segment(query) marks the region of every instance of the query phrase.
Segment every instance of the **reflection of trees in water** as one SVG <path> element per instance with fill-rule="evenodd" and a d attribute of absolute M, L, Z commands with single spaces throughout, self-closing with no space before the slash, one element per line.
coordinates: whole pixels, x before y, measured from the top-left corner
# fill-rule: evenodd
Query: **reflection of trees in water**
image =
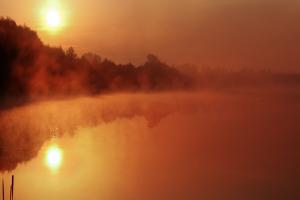
<path fill-rule="evenodd" d="M 190 104 L 185 103 L 191 99 L 187 98 L 180 98 L 176 101 L 169 101 L 173 98 L 163 94 L 149 95 L 127 94 L 129 95 L 116 95 L 94 98 L 80 98 L 71 100 L 43 102 L 17 108 L 5 110 L 0 113 L 0 170 L 11 170 L 16 168 L 17 164 L 27 161 L 36 156 L 40 148 L 47 140 L 60 137 L 65 134 L 75 134 L 76 130 L 81 127 L 93 127 L 105 123 L 111 123 L 120 119 L 132 119 L 136 117 L 143 117 L 147 122 L 150 128 L 154 127 L 164 118 L 176 112 L 194 112 L 197 108 L 198 102 L 190 102 Z"/>

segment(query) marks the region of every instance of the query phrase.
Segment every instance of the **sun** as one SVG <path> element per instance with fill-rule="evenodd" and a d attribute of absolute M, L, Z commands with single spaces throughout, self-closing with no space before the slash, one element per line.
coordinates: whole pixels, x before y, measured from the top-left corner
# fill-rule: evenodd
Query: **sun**
<path fill-rule="evenodd" d="M 46 153 L 46 163 L 49 168 L 53 170 L 55 170 L 59 168 L 62 162 L 62 153 L 61 149 L 57 146 L 55 145 L 53 145 L 49 147 Z"/>
<path fill-rule="evenodd" d="M 51 8 L 53 9 L 49 9 L 46 13 L 45 20 L 46 18 L 46 23 L 49 28 L 54 29 L 58 28 L 61 24 L 61 16 L 58 10 Z"/>

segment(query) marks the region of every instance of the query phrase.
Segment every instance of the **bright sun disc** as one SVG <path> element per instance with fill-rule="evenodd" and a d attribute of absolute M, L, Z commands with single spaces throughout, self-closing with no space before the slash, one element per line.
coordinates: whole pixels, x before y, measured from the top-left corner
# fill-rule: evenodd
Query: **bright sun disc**
<path fill-rule="evenodd" d="M 59 27 L 61 23 L 61 19 L 60 15 L 58 11 L 54 9 L 50 9 L 52 10 L 48 10 L 46 14 L 46 21 L 47 25 L 51 28 L 55 28 Z"/>
<path fill-rule="evenodd" d="M 62 159 L 62 154 L 61 149 L 56 146 L 52 146 L 47 150 L 46 159 L 47 165 L 52 169 L 57 169 L 61 165 Z"/>

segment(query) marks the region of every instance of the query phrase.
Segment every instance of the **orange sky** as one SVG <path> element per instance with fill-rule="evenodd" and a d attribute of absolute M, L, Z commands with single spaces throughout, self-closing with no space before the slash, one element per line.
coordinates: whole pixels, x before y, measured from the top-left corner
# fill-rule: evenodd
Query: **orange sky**
<path fill-rule="evenodd" d="M 261 69 L 266 67 L 275 70 L 300 72 L 300 57 L 298 56 L 300 40 L 300 2 L 295 0 L 225 0 L 143 0 L 127 0 L 125 4 L 124 0 L 71 0 L 50 0 L 46 1 L 32 0 L 14 0 L 8 1 L 0 0 L 0 15 L 9 16 L 14 19 L 20 24 L 25 24 L 37 30 L 44 42 L 53 45 L 74 46 L 80 54 L 87 51 L 92 51 L 121 63 L 132 62 L 136 64 L 142 63 L 148 53 L 155 53 L 164 61 L 174 64 L 189 62 L 200 65 L 225 66 L 231 66 L 235 68 L 241 66 L 257 68 Z M 51 34 L 43 29 L 43 18 L 40 11 L 53 2 L 59 6 L 62 13 L 65 26 L 55 34 Z"/>

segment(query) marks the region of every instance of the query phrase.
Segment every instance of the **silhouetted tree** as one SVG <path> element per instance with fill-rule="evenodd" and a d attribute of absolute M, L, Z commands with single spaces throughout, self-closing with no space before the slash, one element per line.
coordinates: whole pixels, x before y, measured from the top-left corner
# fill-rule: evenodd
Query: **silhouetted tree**
<path fill-rule="evenodd" d="M 77 55 L 73 47 L 69 47 L 66 51 L 66 56 L 69 60 L 73 60 L 77 59 Z"/>

